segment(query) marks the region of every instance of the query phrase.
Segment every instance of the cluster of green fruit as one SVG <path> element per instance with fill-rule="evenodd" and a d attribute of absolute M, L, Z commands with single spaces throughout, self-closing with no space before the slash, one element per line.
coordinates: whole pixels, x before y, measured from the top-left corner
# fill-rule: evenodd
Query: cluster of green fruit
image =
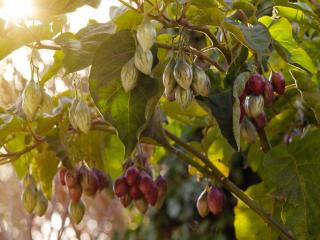
<path fill-rule="evenodd" d="M 152 176 L 150 169 L 146 168 L 144 164 L 135 163 L 134 165 L 132 161 L 128 161 L 124 166 L 124 174 L 116 179 L 114 183 L 114 191 L 115 195 L 119 198 L 121 202 L 124 207 L 128 207 L 132 201 L 133 201 L 137 209 L 143 214 L 148 210 L 148 205 L 154 206 L 158 209 L 162 207 L 167 191 L 167 183 L 165 179 L 160 175 L 153 181 Z"/>
<path fill-rule="evenodd" d="M 34 214 L 40 217 L 44 215 L 47 210 L 48 206 L 48 201 L 41 190 L 37 188 L 37 185 L 35 180 L 31 174 L 27 174 L 24 178 L 23 183 L 24 190 L 22 194 L 22 203 L 25 210 L 30 214 Z"/>
<path fill-rule="evenodd" d="M 225 203 L 225 196 L 221 189 L 217 187 L 211 186 L 213 187 L 206 187 L 202 193 L 199 196 L 197 200 L 197 208 L 198 212 L 201 217 L 206 217 L 210 212 L 215 215 L 218 216 L 223 210 Z"/>
<path fill-rule="evenodd" d="M 284 78 L 282 74 L 277 72 L 272 72 L 269 80 L 257 73 L 252 74 L 246 83 L 245 89 L 240 97 L 239 96 L 241 114 L 240 118 L 241 128 L 241 136 L 249 142 L 254 142 L 256 138 L 257 134 L 256 129 L 262 129 L 266 126 L 267 120 L 266 115 L 264 111 L 264 107 L 271 107 L 275 97 L 275 93 L 279 95 L 283 95 L 285 91 L 285 82 Z"/>
<path fill-rule="evenodd" d="M 67 186 L 69 195 L 71 201 L 68 209 L 69 215 L 72 221 L 77 224 L 81 222 L 85 212 L 85 206 L 81 198 L 83 193 L 87 196 L 94 197 L 98 191 L 101 191 L 105 188 L 110 184 L 110 179 L 100 170 L 96 168 L 90 168 L 83 164 L 80 168 L 70 169 L 63 167 L 59 170 L 59 178 L 60 182 L 63 186 Z"/>

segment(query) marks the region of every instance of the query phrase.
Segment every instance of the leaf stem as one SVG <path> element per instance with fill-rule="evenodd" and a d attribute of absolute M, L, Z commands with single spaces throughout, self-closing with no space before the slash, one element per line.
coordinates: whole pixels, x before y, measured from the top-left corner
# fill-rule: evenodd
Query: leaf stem
<path fill-rule="evenodd" d="M 198 151 L 191 146 L 187 144 L 173 134 L 166 130 L 165 131 L 165 135 L 172 140 L 180 146 L 192 154 L 200 159 L 207 167 L 201 165 L 189 157 L 180 150 L 167 143 L 163 143 L 165 148 L 169 151 L 173 153 L 186 162 L 194 167 L 206 176 L 212 178 L 221 183 L 224 187 L 226 189 L 232 193 L 238 198 L 243 201 L 246 205 L 254 211 L 271 227 L 284 239 L 290 240 L 294 240 L 294 238 L 288 229 L 283 225 L 279 223 L 258 204 L 258 203 L 248 196 L 232 182 L 221 173 L 208 158 Z"/>

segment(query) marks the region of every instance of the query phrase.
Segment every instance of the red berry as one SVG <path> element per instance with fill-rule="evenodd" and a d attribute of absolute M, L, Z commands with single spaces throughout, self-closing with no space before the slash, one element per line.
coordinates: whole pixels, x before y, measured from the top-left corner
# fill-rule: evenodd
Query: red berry
<path fill-rule="evenodd" d="M 80 185 L 81 184 L 77 184 L 73 187 L 68 188 L 69 195 L 72 200 L 72 201 L 77 202 L 79 202 L 81 198 L 82 193 L 82 189 Z"/>
<path fill-rule="evenodd" d="M 135 184 L 138 179 L 139 175 L 139 170 L 134 166 L 132 166 L 128 168 L 125 173 L 125 177 L 128 185 L 131 186 Z"/>
<path fill-rule="evenodd" d="M 251 75 L 247 83 L 247 86 L 249 90 L 253 93 L 258 95 L 259 94 L 263 94 L 265 86 L 265 82 L 263 77 L 259 74 L 256 73 Z"/>
<path fill-rule="evenodd" d="M 151 188 L 151 191 L 149 193 L 145 194 L 145 197 L 148 203 L 153 206 L 157 203 L 158 197 L 158 192 L 157 188 L 155 184 L 153 184 Z"/>
<path fill-rule="evenodd" d="M 134 186 L 130 186 L 129 194 L 132 199 L 135 200 L 140 199 L 138 198 L 142 197 L 142 194 L 140 190 L 139 189 L 138 185 L 132 185 Z"/>
<path fill-rule="evenodd" d="M 160 198 L 164 196 L 166 194 L 167 190 L 167 183 L 165 179 L 160 175 L 156 178 L 155 183 L 156 184 L 158 191 L 158 195 Z"/>
<path fill-rule="evenodd" d="M 73 169 L 71 170 L 67 170 L 65 174 L 65 183 L 70 189 L 70 187 L 74 187 L 78 182 L 79 178 L 79 175 L 77 171 Z"/>
<path fill-rule="evenodd" d="M 59 180 L 62 186 L 63 184 L 63 186 L 66 185 L 65 181 L 65 177 L 67 170 L 67 168 L 63 167 L 59 170 Z"/>
<path fill-rule="evenodd" d="M 270 107 L 272 104 L 274 96 L 274 92 L 272 84 L 270 81 L 266 80 L 265 82 L 264 99 L 264 104 L 266 107 Z"/>
<path fill-rule="evenodd" d="M 129 189 L 129 188 L 126 182 L 125 177 L 121 176 L 122 177 L 117 178 L 114 183 L 114 191 L 116 195 L 116 196 L 120 197 L 124 196 L 128 193 Z"/>
<path fill-rule="evenodd" d="M 131 202 L 131 199 L 129 195 L 127 194 L 125 195 L 121 197 L 120 196 L 120 201 L 125 208 L 129 206 Z"/>
<path fill-rule="evenodd" d="M 209 191 L 207 197 L 208 206 L 211 212 L 215 215 L 219 215 L 222 211 L 224 206 L 225 198 L 224 194 L 220 189 L 216 187 L 212 187 Z"/>
<path fill-rule="evenodd" d="M 141 177 L 140 179 L 139 186 L 140 191 L 144 194 L 148 194 L 151 190 L 154 183 L 153 182 L 151 176 L 146 173 L 144 173 Z"/>
<path fill-rule="evenodd" d="M 84 193 L 88 196 L 94 196 L 97 191 L 99 186 L 98 179 L 94 172 L 89 169 L 87 170 L 89 171 L 83 171 L 81 175 L 81 186 L 83 190 Z"/>
<path fill-rule="evenodd" d="M 259 129 L 263 129 L 266 125 L 267 121 L 266 115 L 263 111 L 262 113 L 258 115 L 258 116 L 254 118 L 254 122 L 257 128 Z"/>
<path fill-rule="evenodd" d="M 98 190 L 102 190 L 109 185 L 109 180 L 105 173 L 102 171 L 96 168 L 93 168 L 92 170 L 96 176 L 98 180 Z"/>
<path fill-rule="evenodd" d="M 280 95 L 283 95 L 285 91 L 285 80 L 282 74 L 277 72 L 272 72 L 271 79 L 271 80 L 273 87 L 274 91 Z"/>

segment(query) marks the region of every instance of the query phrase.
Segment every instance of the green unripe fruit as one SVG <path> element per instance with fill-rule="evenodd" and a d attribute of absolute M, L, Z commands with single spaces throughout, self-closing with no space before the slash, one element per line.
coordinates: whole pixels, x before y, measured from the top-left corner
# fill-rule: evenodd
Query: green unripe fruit
<path fill-rule="evenodd" d="M 85 213 L 85 207 L 84 203 L 80 200 L 79 202 L 75 202 L 71 201 L 68 208 L 69 216 L 72 222 L 76 224 L 79 224 L 83 218 L 83 217 Z"/>

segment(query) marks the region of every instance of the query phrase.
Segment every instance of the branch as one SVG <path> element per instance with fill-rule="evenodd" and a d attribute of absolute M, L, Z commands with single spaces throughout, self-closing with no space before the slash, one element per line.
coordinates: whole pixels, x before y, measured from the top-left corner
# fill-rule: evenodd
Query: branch
<path fill-rule="evenodd" d="M 63 49 L 59 46 L 57 45 L 51 45 L 43 44 L 40 42 L 35 43 L 37 44 L 29 44 L 25 45 L 27 46 L 34 49 L 40 49 L 55 50 L 61 50 Z"/>
<path fill-rule="evenodd" d="M 232 182 L 221 173 L 208 158 L 198 151 L 191 146 L 187 144 L 171 133 L 165 129 L 166 136 L 171 139 L 186 150 L 191 153 L 195 156 L 199 158 L 207 167 L 203 166 L 196 162 L 192 159 L 179 150 L 167 143 L 163 143 L 165 148 L 169 151 L 173 153 L 186 162 L 194 167 L 203 174 L 207 177 L 214 179 L 223 185 L 225 189 L 232 193 L 254 211 L 271 227 L 284 239 L 290 240 L 294 240 L 294 238 L 288 229 L 283 225 L 279 223 L 269 214 L 255 201 L 248 196 Z"/>
<path fill-rule="evenodd" d="M 226 72 L 226 68 L 225 70 L 219 63 L 212 59 L 202 52 L 190 46 L 187 46 L 182 49 L 185 51 L 191 53 L 206 61 L 217 68 L 218 70 L 222 72 Z M 178 51 L 180 49 L 176 46 L 173 46 L 165 44 L 159 43 L 157 43 L 157 46 L 161 48 L 174 50 Z"/>

